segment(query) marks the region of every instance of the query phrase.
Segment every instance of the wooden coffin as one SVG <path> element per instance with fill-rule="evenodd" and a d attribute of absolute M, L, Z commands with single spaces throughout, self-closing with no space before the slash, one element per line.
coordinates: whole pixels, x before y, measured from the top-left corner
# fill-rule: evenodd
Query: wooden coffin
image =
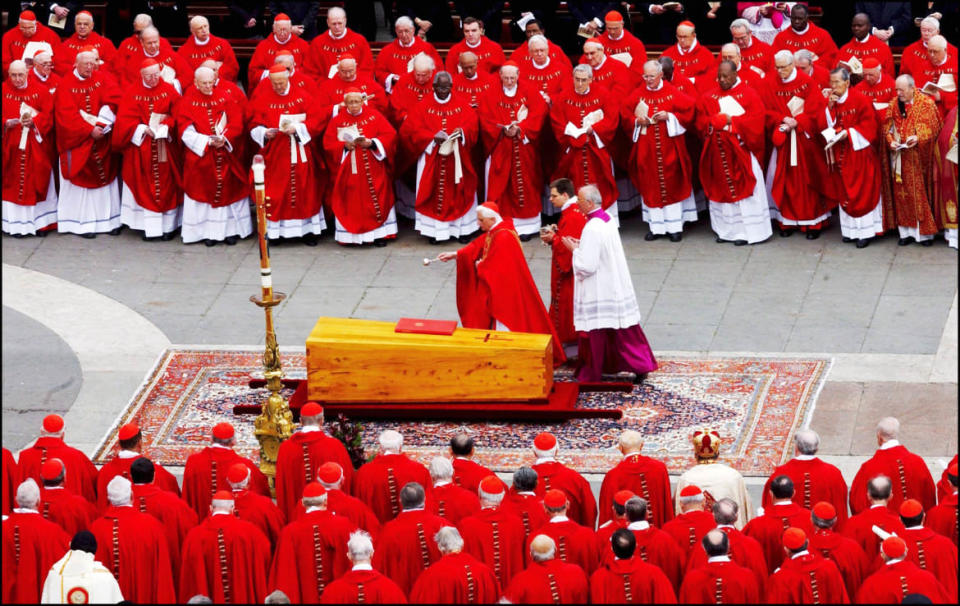
<path fill-rule="evenodd" d="M 553 383 L 553 358 L 551 337 L 547 335 L 457 328 L 452 335 L 395 333 L 395 323 L 355 319 L 320 317 L 306 341 L 307 399 L 323 402 L 461 402 L 546 400 Z"/>

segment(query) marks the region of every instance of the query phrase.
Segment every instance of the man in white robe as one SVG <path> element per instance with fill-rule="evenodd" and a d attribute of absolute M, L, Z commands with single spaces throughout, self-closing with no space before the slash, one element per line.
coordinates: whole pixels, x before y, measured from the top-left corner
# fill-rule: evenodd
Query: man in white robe
<path fill-rule="evenodd" d="M 118 603 L 124 599 L 117 581 L 109 570 L 100 562 L 94 559 L 97 548 L 96 538 L 91 532 L 84 530 L 77 533 L 72 539 L 69 551 L 51 567 L 43 586 L 40 603 L 49 604 L 98 603 Z"/>
<path fill-rule="evenodd" d="M 600 382 L 602 373 L 633 372 L 638 383 L 659 366 L 640 326 L 640 313 L 622 245 L 616 225 L 602 207 L 602 195 L 595 185 L 586 185 L 578 190 L 578 205 L 587 220 L 579 241 L 565 235 L 562 241 L 572 252 L 572 263 L 574 274 L 574 327 L 581 335 L 579 342 L 580 367 L 577 372 L 577 380 L 587 382 Z"/>
<path fill-rule="evenodd" d="M 683 488 L 690 485 L 698 486 L 702 490 L 708 510 L 717 501 L 727 497 L 739 505 L 739 514 L 735 527 L 740 531 L 753 516 L 751 501 L 742 476 L 737 470 L 717 461 L 722 440 L 716 431 L 708 430 L 700 430 L 694 433 L 692 440 L 697 464 L 682 474 L 677 483 L 675 496 L 678 497 Z M 681 513 L 679 498 L 675 498 L 677 516 Z"/>

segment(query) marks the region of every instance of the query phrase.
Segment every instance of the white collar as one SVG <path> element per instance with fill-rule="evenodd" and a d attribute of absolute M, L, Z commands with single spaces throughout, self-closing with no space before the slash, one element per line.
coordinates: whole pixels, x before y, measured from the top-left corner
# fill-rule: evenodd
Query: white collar
<path fill-rule="evenodd" d="M 724 524 L 720 524 L 715 528 L 719 529 L 726 528 L 732 529 L 736 529 L 734 525 Z"/>
<path fill-rule="evenodd" d="M 230 447 L 219 444 L 213 443 L 211 443 L 210 446 L 215 448 L 219 448 L 223 449 L 232 450 Z"/>
<path fill-rule="evenodd" d="M 849 89 L 844 93 L 844 95 L 837 99 L 837 104 L 841 104 L 845 103 L 848 97 L 849 91 L 851 89 L 847 88 Z"/>
<path fill-rule="evenodd" d="M 210 43 L 211 42 L 212 36 L 208 34 L 208 38 L 204 41 L 202 42 L 198 40 L 194 34 L 193 38 L 194 44 L 198 46 L 204 46 Z"/>
<path fill-rule="evenodd" d="M 424 511 L 426 506 L 422 505 L 421 506 L 403 509 L 401 513 L 411 512 L 416 511 Z"/>
<path fill-rule="evenodd" d="M 678 52 L 682 55 L 688 54 L 693 52 L 697 48 L 698 42 L 696 37 L 688 50 L 684 51 L 680 46 L 678 42 L 677 44 Z"/>
<path fill-rule="evenodd" d="M 902 557 L 901 558 L 893 559 L 886 562 L 887 567 L 888 566 L 893 565 L 902 562 L 906 558 Z"/>
<path fill-rule="evenodd" d="M 934 65 L 938 67 L 944 65 L 948 62 L 949 58 L 949 53 L 945 53 L 945 57 L 943 61 L 940 63 Z"/>
<path fill-rule="evenodd" d="M 117 454 L 118 458 L 124 459 L 142 457 L 141 453 L 129 450 L 121 449 Z"/>
<path fill-rule="evenodd" d="M 663 88 L 663 79 L 661 78 L 660 82 L 656 88 L 651 88 L 647 85 L 646 88 L 647 90 L 652 92 L 660 90 Z M 623 458 L 627 458 L 628 456 L 632 456 L 635 454 L 641 454 L 638 452 L 636 453 L 631 453 L 623 455 Z"/>
<path fill-rule="evenodd" d="M 604 53 L 604 57 L 603 60 L 596 66 L 591 68 L 595 71 L 594 72 L 602 68 L 606 62 L 607 61 L 607 57 Z"/>
<path fill-rule="evenodd" d="M 892 439 L 885 442 L 878 447 L 878 450 L 886 450 L 900 445 L 899 441 L 895 439 Z"/>
<path fill-rule="evenodd" d="M 470 77 L 464 76 L 464 79 L 471 81 L 477 80 L 478 78 L 478 73 L 480 72 L 475 72 L 473 77 Z"/>
<path fill-rule="evenodd" d="M 910 527 L 905 526 L 906 531 L 907 530 L 918 529 L 922 529 L 924 528 L 922 524 L 923 523 L 912 526 L 908 526 Z"/>
<path fill-rule="evenodd" d="M 352 570 L 357 571 L 372 571 L 373 569 L 371 564 L 368 563 L 364 564 L 357 564 L 353 565 Z"/>
<path fill-rule="evenodd" d="M 551 523 L 557 523 L 569 521 L 568 517 L 564 515 L 558 515 L 553 517 L 548 521 Z"/>
<path fill-rule="evenodd" d="M 39 514 L 38 510 L 22 508 L 14 508 L 13 511 L 14 513 L 25 514 Z"/>
<path fill-rule="evenodd" d="M 140 455 L 132 451 L 118 451 L 118 458 L 133 458 L 134 455 Z M 141 81 L 144 87 L 150 90 L 156 89 L 159 84 L 159 80 L 156 86 L 149 86 L 142 78 Z M 130 453 L 133 452 L 133 455 L 129 454 L 123 455 L 120 453 Z"/>
<path fill-rule="evenodd" d="M 289 93 L 291 86 L 288 79 L 288 81 L 287 85 L 285 89 L 282 93 L 277 93 L 281 96 L 285 96 Z"/>
<path fill-rule="evenodd" d="M 806 461 L 812 460 L 816 458 L 816 455 L 812 455 L 800 454 L 795 456 L 795 460 Z"/>
<path fill-rule="evenodd" d="M 78 80 L 84 81 L 89 78 L 81 76 L 77 70 L 76 71 L 76 67 L 73 71 L 73 73 Z M 43 437 L 51 437 L 49 436 L 40 436 Z"/>
<path fill-rule="evenodd" d="M 792 504 L 792 499 L 790 498 L 785 498 L 787 499 L 775 500 L 772 502 L 772 506 L 783 505 L 788 505 Z"/>
<path fill-rule="evenodd" d="M 233 515 L 229 512 L 220 511 L 216 511 L 211 513 L 211 517 L 219 515 Z"/>
<path fill-rule="evenodd" d="M 160 52 L 160 49 L 158 48 L 157 52 L 153 54 L 148 54 L 143 48 L 143 52 L 145 56 L 151 58 L 159 56 Z"/>
<path fill-rule="evenodd" d="M 548 55 L 544 64 L 540 65 L 539 65 L 534 61 L 531 58 L 531 63 L 535 69 L 545 69 L 550 65 L 551 59 L 550 61 L 550 56 Z"/>
<path fill-rule="evenodd" d="M 855 41 L 861 44 L 866 44 L 869 40 L 871 36 L 869 32 L 867 34 L 863 40 L 861 40 L 854 38 Z"/>
<path fill-rule="evenodd" d="M 471 461 L 469 457 L 457 456 L 456 456 L 452 459 L 457 460 Z"/>
<path fill-rule="evenodd" d="M 796 35 L 800 35 L 800 36 L 804 35 L 810 30 L 810 26 L 809 21 L 802 31 L 795 30 L 791 25 L 791 29 Z"/>
<path fill-rule="evenodd" d="M 781 82 L 785 84 L 794 81 L 797 77 L 798 70 L 795 66 L 794 68 L 790 75 L 786 78 L 785 79 L 781 78 Z"/>
<path fill-rule="evenodd" d="M 483 37 L 482 35 L 478 42 L 474 45 L 470 44 L 466 39 L 464 41 L 465 45 L 470 48 L 475 48 L 479 47 L 482 43 L 483 41 Z"/>
<path fill-rule="evenodd" d="M 731 560 L 729 556 L 716 556 L 712 557 L 709 557 L 707 561 L 708 563 L 721 562 L 731 562 Z"/>
<path fill-rule="evenodd" d="M 516 94 L 518 89 L 517 85 L 509 89 L 505 88 L 502 89 L 504 94 L 508 97 L 514 97 Z"/>
<path fill-rule="evenodd" d="M 566 210 L 573 205 L 577 203 L 577 198 L 570 198 L 568 197 L 566 202 L 565 202 L 561 208 L 561 213 Z"/>
<path fill-rule="evenodd" d="M 321 431 L 321 428 L 313 425 L 306 425 L 308 426 L 303 426 L 300 428 L 300 432 L 303 433 L 308 433 L 312 432 Z"/>
<path fill-rule="evenodd" d="M 574 90 L 575 94 L 577 94 L 583 96 L 584 96 L 590 93 L 590 89 L 589 88 L 583 93 L 579 93 Z"/>
<path fill-rule="evenodd" d="M 869 509 L 880 508 L 886 508 L 888 507 L 884 504 L 873 504 L 871 505 L 870 505 Z"/>
<path fill-rule="evenodd" d="M 434 488 L 438 487 L 452 484 L 453 483 L 449 480 L 441 480 L 434 483 Z"/>
<path fill-rule="evenodd" d="M 316 511 L 326 511 L 326 509 L 316 506 L 312 506 L 306 509 L 306 513 L 310 513 Z"/>
<path fill-rule="evenodd" d="M 434 98 L 437 102 L 441 104 L 445 104 L 449 102 L 452 98 L 452 93 L 447 96 L 447 98 L 442 100 L 437 97 L 436 93 L 434 93 Z"/>
<path fill-rule="evenodd" d="M 342 33 L 339 37 L 333 35 L 332 31 L 328 29 L 327 32 L 330 38 L 334 40 L 339 40 L 343 39 L 346 35 L 348 31 L 349 30 L 345 27 L 343 34 Z"/>
<path fill-rule="evenodd" d="M 413 47 L 416 43 L 416 41 L 417 37 L 415 35 L 411 40 L 410 44 L 408 45 L 403 44 L 401 40 L 397 38 L 398 45 L 403 48 L 409 48 Z"/>
<path fill-rule="evenodd" d="M 753 39 L 752 32 L 749 36 L 749 44 L 744 48 L 748 48 L 752 47 L 753 43 Z M 744 50 L 746 49 L 741 49 L 741 51 Z"/>
<path fill-rule="evenodd" d="M 56 490 L 60 490 L 64 489 L 64 488 L 61 484 L 60 486 L 56 486 L 44 487 L 43 490 L 46 491 Z"/>
<path fill-rule="evenodd" d="M 630 530 L 645 530 L 650 527 L 649 523 L 645 520 L 636 521 L 628 524 L 627 528 Z"/>
<path fill-rule="evenodd" d="M 790 559 L 796 559 L 804 555 L 809 555 L 809 551 L 808 550 L 804 550 L 802 551 L 792 555 Z"/>
<path fill-rule="evenodd" d="M 531 491 L 518 491 L 517 494 L 520 495 L 525 495 L 536 496 L 535 492 Z"/>
<path fill-rule="evenodd" d="M 293 38 L 292 32 L 290 36 L 286 41 L 282 42 L 276 37 L 276 34 L 273 34 L 273 37 L 278 44 L 284 45 L 290 42 Z"/>
<path fill-rule="evenodd" d="M 539 457 L 534 464 L 534 465 L 538 465 L 549 462 L 556 462 L 555 458 L 551 456 L 546 456 L 548 457 Z"/>

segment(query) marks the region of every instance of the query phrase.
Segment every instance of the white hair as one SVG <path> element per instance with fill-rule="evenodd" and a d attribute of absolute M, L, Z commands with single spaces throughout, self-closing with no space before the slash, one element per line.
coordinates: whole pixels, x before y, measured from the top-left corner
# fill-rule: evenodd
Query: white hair
<path fill-rule="evenodd" d="M 141 31 L 141 38 L 145 35 L 149 33 L 151 34 L 155 34 L 159 37 L 160 33 L 158 29 L 152 25 L 145 28 Z"/>
<path fill-rule="evenodd" d="M 195 78 L 199 78 L 201 76 L 208 76 L 216 79 L 216 73 L 212 68 L 206 67 L 201 66 L 196 69 L 194 73 Z"/>
<path fill-rule="evenodd" d="M 933 25 L 939 32 L 940 28 L 940 21 L 936 18 L 932 16 L 928 16 L 921 20 L 921 25 L 927 24 L 928 25 Z"/>
<path fill-rule="evenodd" d="M 195 25 L 204 24 L 209 26 L 209 22 L 207 18 L 201 15 L 196 15 L 190 19 L 189 24 L 191 30 Z"/>
<path fill-rule="evenodd" d="M 644 69 L 648 67 L 653 67 L 658 75 L 662 75 L 663 71 L 663 65 L 657 60 L 648 60 L 643 65 Z"/>
<path fill-rule="evenodd" d="M 945 37 L 939 34 L 933 36 L 928 40 L 927 45 L 928 48 L 932 48 L 936 50 L 947 50 L 947 41 Z"/>
<path fill-rule="evenodd" d="M 132 484 L 130 480 L 117 474 L 107 485 L 107 498 L 111 505 L 116 506 L 122 506 L 131 504 L 132 494 Z"/>
<path fill-rule="evenodd" d="M 345 58 L 341 58 L 339 62 L 338 61 L 338 65 L 352 62 L 356 66 L 357 62 L 355 58 L 351 57 L 347 57 Z"/>
<path fill-rule="evenodd" d="M 351 561 L 355 563 L 361 561 L 368 561 L 373 558 L 374 549 L 370 534 L 363 530 L 356 530 L 350 534 L 347 544 L 348 556 Z"/>
<path fill-rule="evenodd" d="M 456 528 L 451 526 L 444 526 L 435 534 L 434 539 L 436 541 L 439 551 L 443 554 L 455 553 L 461 551 L 464 545 L 464 541 Z"/>
<path fill-rule="evenodd" d="M 413 66 L 414 70 L 427 68 L 432 71 L 436 68 L 436 66 L 433 58 L 428 55 L 421 53 L 416 56 L 413 61 Z"/>
<path fill-rule="evenodd" d="M 503 65 L 502 67 L 501 65 L 499 72 L 502 73 L 506 70 L 510 70 L 514 71 L 518 76 L 519 74 L 519 67 L 515 65 Z"/>
<path fill-rule="evenodd" d="M 403 435 L 394 430 L 384 430 L 379 436 L 378 441 L 383 452 L 395 452 L 399 453 L 402 449 L 403 443 Z"/>
<path fill-rule="evenodd" d="M 321 496 L 317 497 L 302 497 L 302 503 L 305 509 L 308 509 L 312 507 L 326 508 L 328 501 L 328 496 L 326 493 Z"/>
<path fill-rule="evenodd" d="M 698 493 L 698 494 L 686 496 L 680 496 L 677 500 L 680 505 L 686 505 L 703 502 L 704 501 L 704 497 L 702 493 Z"/>
<path fill-rule="evenodd" d="M 327 17 L 342 17 L 345 19 L 347 18 L 347 14 L 345 10 L 341 7 L 334 6 L 328 9 L 327 13 Z"/>
<path fill-rule="evenodd" d="M 545 562 L 554 559 L 556 555 L 556 544 L 554 540 L 546 535 L 537 535 L 538 537 L 542 537 L 548 541 L 551 546 L 549 550 L 542 554 L 535 551 L 533 545 L 533 541 L 531 541 L 530 553 L 534 562 Z M 537 537 L 534 537 L 535 540 Z"/>
<path fill-rule="evenodd" d="M 446 480 L 450 480 L 453 476 L 453 468 L 450 460 L 445 457 L 437 456 L 430 461 L 429 468 L 430 475 L 434 482 Z"/>
<path fill-rule="evenodd" d="M 148 27 L 153 25 L 153 20 L 151 15 L 143 13 L 137 14 L 133 21 L 133 24 L 136 25 L 140 24 Z"/>
<path fill-rule="evenodd" d="M 588 41 L 584 43 L 584 49 L 588 46 L 595 46 L 601 49 L 602 50 L 604 50 L 603 44 L 599 42 L 589 41 Z"/>
<path fill-rule="evenodd" d="M 535 44 L 541 44 L 545 47 L 549 47 L 548 41 L 546 37 L 540 34 L 536 34 L 530 38 L 527 42 L 528 48 L 532 49 Z"/>
<path fill-rule="evenodd" d="M 213 499 L 211 502 L 211 506 L 212 510 L 218 511 L 233 512 L 235 502 L 233 498 L 229 499 Z"/>
<path fill-rule="evenodd" d="M 42 50 L 35 53 L 33 57 L 34 63 L 44 55 L 47 59 L 52 59 L 52 53 L 46 50 Z"/>
<path fill-rule="evenodd" d="M 806 61 L 812 63 L 814 57 L 812 52 L 806 49 L 801 49 L 796 51 L 793 55 L 795 61 Z"/>
<path fill-rule="evenodd" d="M 732 21 L 729 28 L 731 31 L 735 29 L 744 29 L 748 32 L 751 32 L 750 23 L 746 19 L 742 18 L 738 18 Z"/>
<path fill-rule="evenodd" d="M 792 53 L 788 50 L 784 49 L 776 52 L 774 56 L 774 60 L 787 61 L 792 66 L 795 62 L 796 58 L 800 58 L 799 55 L 797 57 Z"/>
<path fill-rule="evenodd" d="M 493 494 L 484 491 L 478 487 L 478 495 L 481 501 L 487 502 L 492 504 L 499 505 L 503 500 L 505 496 L 505 492 L 501 492 Z"/>
<path fill-rule="evenodd" d="M 87 50 L 83 50 L 78 52 L 75 58 L 75 62 L 83 57 L 87 57 L 95 59 L 97 58 L 97 53 L 93 51 Z M 55 432 L 58 434 L 63 432 Z M 55 435 L 54 433 L 49 435 Z"/>
<path fill-rule="evenodd" d="M 395 29 L 401 26 L 407 26 L 412 28 L 416 27 L 414 21 L 407 16 L 404 15 L 397 18 L 394 25 Z"/>
<path fill-rule="evenodd" d="M 596 185 L 590 184 L 582 186 L 578 191 L 578 195 L 582 194 L 585 199 L 590 201 L 599 206 L 602 205 L 602 196 Z"/>
<path fill-rule="evenodd" d="M 721 54 L 727 50 L 731 50 L 735 51 L 737 56 L 740 57 L 741 55 L 740 47 L 736 44 L 731 42 L 732 43 L 727 43 L 722 45 L 721 50 Z"/>
<path fill-rule="evenodd" d="M 912 75 L 908 74 L 902 74 L 896 78 L 896 83 L 905 82 L 909 87 L 914 88 L 915 86 L 915 81 Z"/>
<path fill-rule="evenodd" d="M 579 73 L 587 75 L 593 77 L 593 69 L 590 65 L 586 64 L 579 64 L 573 68 L 572 73 L 575 74 Z"/>
<path fill-rule="evenodd" d="M 15 498 L 17 505 L 22 508 L 31 509 L 36 509 L 40 501 L 40 490 L 36 481 L 32 478 L 26 478 L 17 488 Z"/>
<path fill-rule="evenodd" d="M 811 429 L 807 428 L 796 431 L 795 438 L 795 445 L 799 452 L 804 455 L 814 455 L 819 449 L 820 439 L 817 433 Z"/>
<path fill-rule="evenodd" d="M 27 66 L 24 60 L 13 60 L 9 65 L 8 69 L 8 73 L 15 68 L 19 68 L 25 70 L 26 72 Z"/>
<path fill-rule="evenodd" d="M 284 65 L 289 68 L 293 68 L 295 65 L 295 57 L 291 54 L 284 54 L 282 55 L 276 55 L 274 59 L 274 64 L 280 64 Z"/>
<path fill-rule="evenodd" d="M 876 430 L 878 435 L 886 441 L 898 438 L 900 427 L 899 421 L 893 417 L 885 417 L 878 422 Z"/>

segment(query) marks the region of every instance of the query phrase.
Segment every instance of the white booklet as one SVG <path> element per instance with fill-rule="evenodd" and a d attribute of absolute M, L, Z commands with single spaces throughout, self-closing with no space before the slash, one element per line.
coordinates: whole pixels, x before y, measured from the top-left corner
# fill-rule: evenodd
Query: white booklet
<path fill-rule="evenodd" d="M 718 101 L 720 112 L 729 116 L 734 117 L 740 116 L 745 114 L 745 110 L 733 96 L 727 95 L 718 99 Z"/>

